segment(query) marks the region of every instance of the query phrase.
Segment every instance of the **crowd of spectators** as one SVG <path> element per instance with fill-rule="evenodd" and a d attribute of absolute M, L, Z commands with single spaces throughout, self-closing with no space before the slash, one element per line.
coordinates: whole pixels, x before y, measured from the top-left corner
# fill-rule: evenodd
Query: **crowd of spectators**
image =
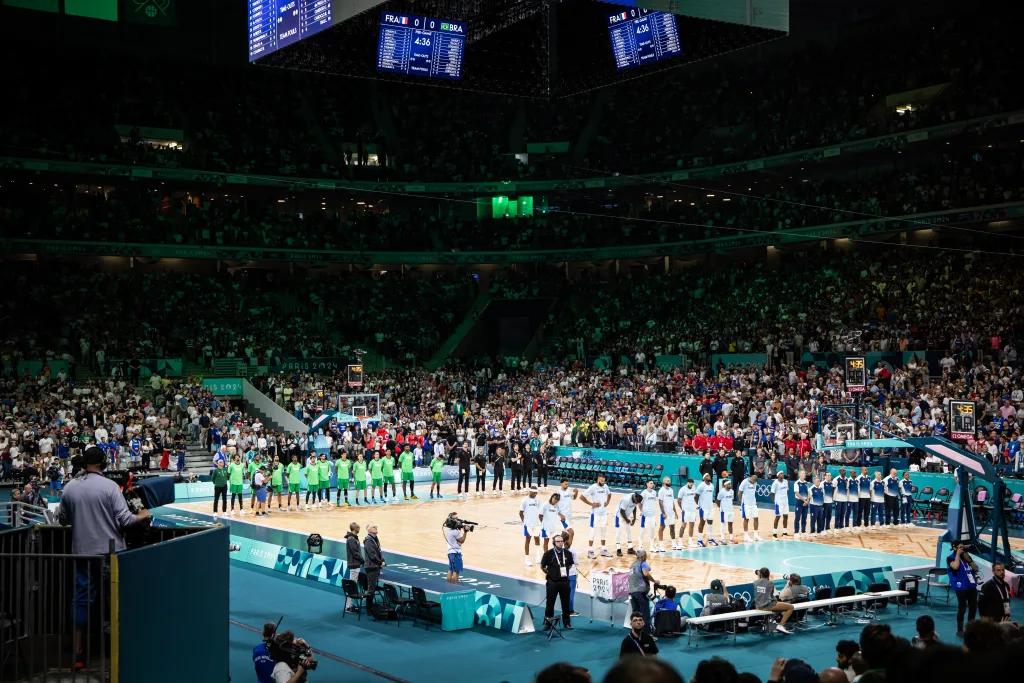
<path fill-rule="evenodd" d="M 25 177 L 11 178 L 0 184 L 0 229 L 12 236 L 55 239 L 322 250 L 442 251 L 574 248 L 647 244 L 775 231 L 1008 202 L 1024 199 L 1024 153 L 1017 141 L 995 148 L 973 149 L 968 140 L 957 140 L 955 147 L 942 146 L 923 156 L 895 155 L 883 165 L 836 178 L 803 177 L 803 171 L 781 182 L 769 173 L 730 178 L 730 184 L 705 182 L 700 188 L 670 185 L 621 191 L 613 199 L 583 193 L 549 198 L 550 208 L 536 206 L 534 216 L 515 219 L 470 217 L 455 204 L 433 200 L 431 208 L 414 198 L 348 197 L 307 192 L 296 199 L 282 199 L 273 191 L 224 194 L 210 189 L 191 191 L 137 183 L 119 183 L 104 188 L 47 183 Z"/>
<path fill-rule="evenodd" d="M 980 676 L 999 677 L 1006 667 L 1012 667 L 1024 650 L 1024 633 L 1016 622 L 985 619 L 970 622 L 965 629 L 962 642 L 939 639 L 934 632 L 921 638 L 922 619 L 918 619 L 918 635 L 910 639 L 897 635 L 890 625 L 882 623 L 869 624 L 863 628 L 857 641 L 841 640 L 836 643 L 834 665 L 817 670 L 803 658 L 778 656 L 768 670 L 759 672 L 741 671 L 727 658 L 717 657 L 701 660 L 688 679 L 666 660 L 630 649 L 627 634 L 620 659 L 604 676 L 603 683 L 628 683 L 641 680 L 654 683 L 760 683 L 913 683 L 924 680 L 942 683 Z M 535 683 L 592 683 L 590 672 L 584 667 L 565 662 L 552 665 L 537 673 Z"/>
<path fill-rule="evenodd" d="M 60 359 L 110 375 L 112 359 L 182 357 L 209 365 L 214 358 L 240 358 L 252 365 L 274 365 L 287 358 L 348 356 L 356 346 L 374 350 L 401 363 L 428 356 L 458 323 L 472 301 L 475 286 L 470 277 L 438 275 L 409 279 L 397 274 L 340 273 L 316 275 L 300 272 L 290 275 L 278 270 L 241 269 L 216 273 L 106 271 L 67 265 L 40 270 L 24 264 L 4 269 L 0 313 L 5 332 L 0 339 L 0 359 L 8 372 L 22 359 Z"/>
<path fill-rule="evenodd" d="M 1012 33 L 1013 21 L 996 22 L 965 9 L 946 16 L 916 15 L 880 29 L 876 24 L 853 29 L 828 48 L 814 42 L 795 46 L 783 43 L 757 48 L 762 58 L 750 63 L 749 51 L 620 85 L 610 97 L 589 93 L 565 100 L 511 100 L 507 97 L 387 84 L 379 85 L 284 69 L 219 67 L 201 78 L 189 78 L 180 63 L 96 57 L 73 73 L 40 60 L 27 60 L 9 87 L 9 95 L 23 106 L 9 108 L 0 119 L 2 150 L 8 154 L 164 165 L 223 171 L 288 175 L 423 180 L 504 180 L 525 177 L 564 177 L 683 168 L 819 146 L 1009 110 L 1021 105 L 1020 93 L 1011 87 L 1018 48 Z M 185 131 L 181 146 L 160 148 L 141 143 L 145 126 Z M 935 86 L 937 92 L 903 114 L 897 114 L 885 96 Z M 518 161 L 526 142 L 569 141 L 573 155 L 538 155 Z M 267 93 L 287 93 L 288 107 L 267 107 Z M 658 106 L 638 107 L 634 103 L 653 92 L 664 99 Z M 70 114 L 52 98 L 85 104 Z M 599 127 L 589 146 L 580 132 L 589 124 Z M 133 129 L 127 136 L 116 133 L 115 123 Z M 499 50 L 483 59 L 507 59 Z"/>

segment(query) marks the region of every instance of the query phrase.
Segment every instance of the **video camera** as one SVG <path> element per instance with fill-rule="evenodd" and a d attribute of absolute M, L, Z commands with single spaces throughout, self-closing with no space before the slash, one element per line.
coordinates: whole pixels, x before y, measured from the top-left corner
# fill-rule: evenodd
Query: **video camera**
<path fill-rule="evenodd" d="M 464 520 L 454 516 L 449 516 L 442 524 L 449 529 L 460 530 L 464 529 L 468 532 L 472 532 L 478 523 L 466 520 Z"/>
<path fill-rule="evenodd" d="M 279 643 L 274 639 L 271 646 L 271 656 L 278 661 L 285 661 L 294 669 L 300 662 L 307 671 L 313 671 L 317 669 L 319 663 L 313 657 L 313 652 L 311 647 L 307 644 L 298 640 L 294 640 L 287 643 Z"/>

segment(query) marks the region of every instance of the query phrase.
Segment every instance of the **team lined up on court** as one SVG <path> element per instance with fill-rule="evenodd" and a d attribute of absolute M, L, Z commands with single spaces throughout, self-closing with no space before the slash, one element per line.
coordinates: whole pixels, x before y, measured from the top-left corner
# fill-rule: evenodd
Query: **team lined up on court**
<path fill-rule="evenodd" d="M 692 478 L 675 491 L 668 476 L 662 480 L 660 489 L 652 479 L 642 491 L 623 493 L 614 511 L 615 555 L 632 554 L 639 548 L 655 553 L 737 543 L 734 523 L 742 520 L 742 542 L 761 542 L 757 501 L 758 476 L 753 474 L 743 479 L 735 489 L 725 472 L 715 487 L 711 473 L 696 484 Z M 773 500 L 774 519 L 772 539 L 790 537 L 790 492 L 794 495 L 792 537 L 830 536 L 885 527 L 912 526 L 913 488 L 909 471 L 900 476 L 894 468 L 884 479 L 880 471 L 871 476 L 865 466 L 859 473 L 840 468 L 838 475 L 812 476 L 801 470 L 796 480 L 790 483 L 780 471 L 768 490 Z M 535 551 L 546 550 L 550 539 L 564 530 L 573 533 L 573 502 L 578 500 L 590 509 L 587 558 L 612 557 L 606 543 L 612 491 L 601 474 L 583 493 L 564 480 L 546 502 L 538 497 L 538 489 L 532 486 L 520 504 L 519 516 L 523 526 L 525 565 L 532 566 L 531 545 Z M 634 528 L 639 526 L 638 543 L 634 549 Z M 666 547 L 666 529 L 670 538 Z"/>

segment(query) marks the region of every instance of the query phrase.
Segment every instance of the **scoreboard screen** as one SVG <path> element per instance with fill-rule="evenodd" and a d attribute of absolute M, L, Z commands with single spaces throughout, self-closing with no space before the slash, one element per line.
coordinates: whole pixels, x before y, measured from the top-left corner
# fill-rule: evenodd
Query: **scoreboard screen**
<path fill-rule="evenodd" d="M 377 56 L 377 71 L 446 79 L 460 79 L 465 40 L 465 24 L 422 16 L 398 14 L 385 12 L 381 17 Z"/>
<path fill-rule="evenodd" d="M 331 26 L 333 22 L 332 0 L 248 0 L 248 45 L 250 62 L 290 45 Z"/>
<path fill-rule="evenodd" d="M 617 69 L 622 69 L 655 62 L 682 52 L 674 14 L 634 7 L 609 16 L 608 21 L 611 46 Z"/>

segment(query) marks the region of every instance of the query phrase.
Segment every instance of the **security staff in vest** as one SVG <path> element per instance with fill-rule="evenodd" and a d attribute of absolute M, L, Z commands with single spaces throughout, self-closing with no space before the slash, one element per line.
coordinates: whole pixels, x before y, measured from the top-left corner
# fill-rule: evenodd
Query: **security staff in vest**
<path fill-rule="evenodd" d="M 969 620 L 975 620 L 978 603 L 978 591 L 977 568 L 973 560 L 967 552 L 968 546 L 962 542 L 956 541 L 952 545 L 952 551 L 948 556 L 946 562 L 950 588 L 955 592 L 958 607 L 957 614 L 957 637 L 963 637 L 964 618 L 966 612 Z"/>
<path fill-rule="evenodd" d="M 566 549 L 564 540 L 559 534 L 552 539 L 553 547 L 543 554 L 540 565 L 546 576 L 546 596 L 545 625 L 553 624 L 554 618 L 554 607 L 556 596 L 560 602 L 562 620 L 564 629 L 572 629 L 571 622 L 571 610 L 569 604 L 570 585 L 569 580 L 569 569 L 573 566 L 574 560 L 571 552 Z"/>
<path fill-rule="evenodd" d="M 136 514 L 131 512 L 118 485 L 101 474 L 108 464 L 105 452 L 95 445 L 84 450 L 78 465 L 83 469 L 65 488 L 59 510 L 59 517 L 63 523 L 71 525 L 72 553 L 78 555 L 103 555 L 124 550 L 126 546 L 123 533 L 129 526 L 150 522 L 151 513 L 145 509 Z M 74 631 L 75 669 L 80 671 L 85 665 L 85 653 L 83 647 L 83 631 L 89 625 L 90 607 L 96 599 L 100 568 L 97 563 L 85 560 L 76 562 L 75 592 L 73 602 L 75 627 Z"/>
<path fill-rule="evenodd" d="M 982 618 L 998 622 L 1011 621 L 1010 606 L 1011 593 L 1009 584 L 1005 580 L 1005 567 L 1003 563 L 995 562 L 992 566 L 992 577 L 980 586 L 979 613 Z"/>

